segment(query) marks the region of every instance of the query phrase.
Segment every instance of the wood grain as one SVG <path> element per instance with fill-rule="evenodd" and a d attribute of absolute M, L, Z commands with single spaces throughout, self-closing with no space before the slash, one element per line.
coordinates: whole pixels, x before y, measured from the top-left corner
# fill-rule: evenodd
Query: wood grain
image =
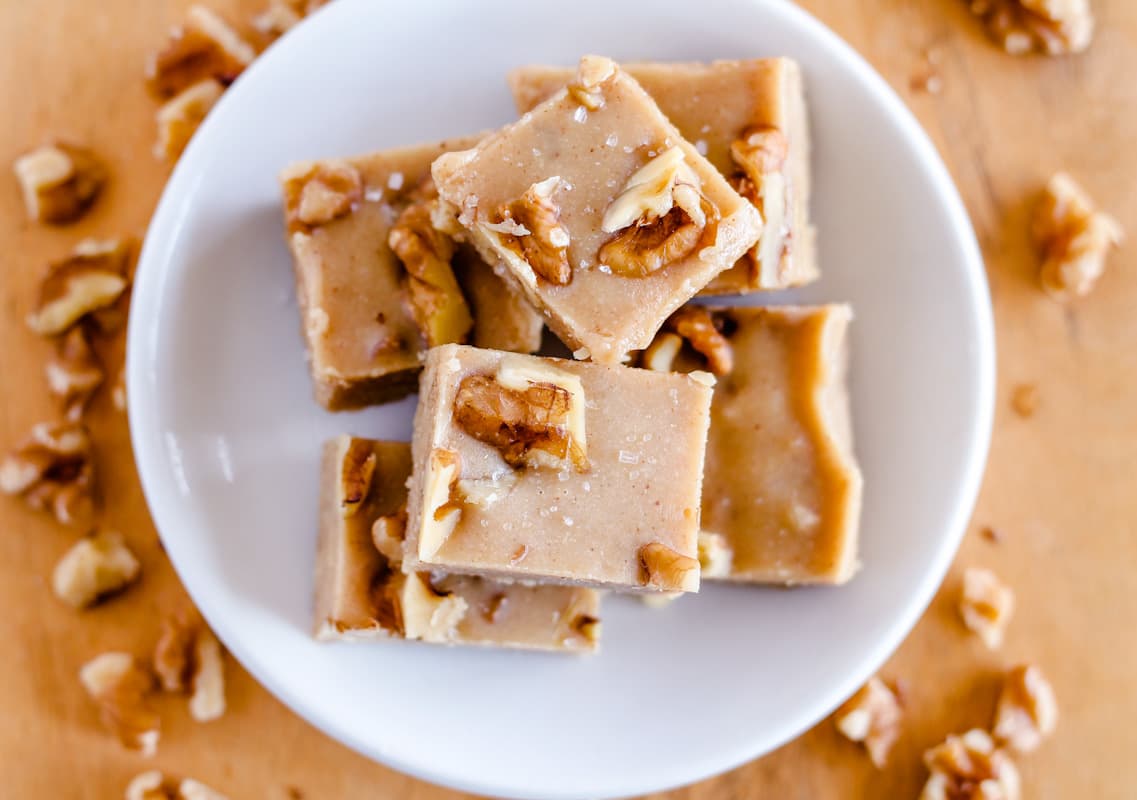
<path fill-rule="evenodd" d="M 1013 59 L 990 46 L 959 0 L 805 0 L 805 5 L 860 50 L 902 95 L 931 135 L 959 185 L 983 246 L 996 310 L 1000 372 L 996 426 L 989 467 L 971 530 L 941 593 L 883 673 L 908 682 L 909 723 L 888 769 L 878 772 L 826 722 L 775 753 L 713 780 L 658 797 L 679 799 L 915 797 L 924 778 L 919 753 L 949 732 L 989 723 L 1001 669 L 1020 660 L 1039 663 L 1054 681 L 1063 714 L 1056 737 L 1022 763 L 1027 798 L 1130 798 L 1137 783 L 1137 641 L 1133 622 L 1137 607 L 1137 487 L 1133 481 L 1137 457 L 1137 279 L 1130 248 L 1116 255 L 1095 294 L 1066 308 L 1039 293 L 1025 224 L 1032 195 L 1053 170 L 1067 168 L 1133 233 L 1137 232 L 1137 5 L 1128 0 L 1094 0 L 1101 27 L 1089 54 L 1070 59 Z M 81 615 L 56 602 L 45 580 L 75 535 L 12 501 L 0 502 L 0 630 L 5 656 L 0 667 L 0 768 L 6 797 L 114 798 L 132 775 L 151 764 L 216 785 L 235 798 L 336 798 L 370 796 L 434 800 L 459 796 L 374 765 L 323 736 L 282 707 L 235 664 L 229 665 L 229 714 L 208 726 L 190 722 L 181 700 L 161 700 L 165 729 L 159 755 L 150 763 L 122 750 L 103 733 L 75 678 L 82 661 L 108 647 L 147 652 L 162 616 L 186 601 L 156 538 L 134 472 L 125 419 L 102 393 L 92 411 L 108 525 L 121 529 L 143 559 L 144 581 L 125 596 Z M 0 4 L 0 92 L 7 113 L 0 129 L 0 165 L 47 137 L 65 135 L 88 143 L 110 160 L 115 180 L 89 216 L 75 226 L 52 230 L 25 222 L 14 179 L 0 178 L 0 337 L 0 445 L 17 441 L 32 424 L 54 414 L 41 373 L 49 347 L 23 325 L 42 266 L 85 235 L 142 235 L 168 171 L 151 158 L 154 105 L 142 89 L 141 64 L 187 2 L 3 0 Z M 1002 652 L 990 653 L 959 627 L 953 607 L 961 569 L 974 563 L 991 566 L 1014 585 L 1020 605 Z M 911 88 L 929 46 L 939 52 L 943 91 L 934 95 Z M 1021 382 L 1038 385 L 1039 411 L 1027 420 L 1011 412 L 1010 394 Z M 250 0 L 213 0 L 213 6 L 242 18 L 258 5 Z M 122 358 L 121 339 L 103 352 L 116 369 Z M 983 525 L 1001 532 L 996 545 L 977 534 Z"/>

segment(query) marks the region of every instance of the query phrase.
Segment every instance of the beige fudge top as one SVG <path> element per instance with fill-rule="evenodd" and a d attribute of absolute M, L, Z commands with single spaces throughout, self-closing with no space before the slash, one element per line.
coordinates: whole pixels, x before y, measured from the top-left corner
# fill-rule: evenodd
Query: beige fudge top
<path fill-rule="evenodd" d="M 719 378 L 714 391 L 702 499 L 702 529 L 721 535 L 730 551 L 728 574 L 715 574 L 704 561 L 705 576 L 737 581 L 788 584 L 846 582 L 855 572 L 862 480 L 853 452 L 848 397 L 845 382 L 847 356 L 846 329 L 852 315 L 848 305 L 813 307 L 744 308 L 714 309 L 713 314 L 733 354 L 733 370 Z M 674 365 L 679 369 L 706 368 L 687 343 Z"/>
<path fill-rule="evenodd" d="M 627 63 L 623 68 L 647 91 L 684 137 L 693 143 L 723 175 L 736 181 L 744 173 L 756 182 L 757 194 L 746 194 L 760 209 L 766 222 L 761 239 L 746 257 L 711 281 L 701 294 L 743 293 L 765 289 L 779 289 L 806 284 L 818 278 L 814 243 L 815 233 L 809 218 L 810 168 L 810 136 L 801 73 L 798 64 L 787 57 L 701 63 Z M 572 68 L 535 65 L 515 69 L 507 76 L 519 113 L 527 112 L 565 86 L 573 78 Z M 743 170 L 743 165 L 732 156 L 732 144 L 746 138 L 747 131 L 773 129 L 785 137 L 785 158 L 767 175 Z"/>
<path fill-rule="evenodd" d="M 290 181 L 335 169 L 346 201 L 330 209 L 327 221 L 315 224 L 290 223 L 288 241 L 294 257 L 298 294 L 317 400 L 330 409 L 351 408 L 395 399 L 415 390 L 423 349 L 421 333 L 407 301 L 405 269 L 388 244 L 389 233 L 400 212 L 423 192 L 419 183 L 429 179 L 430 162 L 444 151 L 472 146 L 478 136 L 390 150 L 347 159 L 335 159 L 291 165 L 282 176 L 287 199 Z M 467 246 L 460 246 L 453 268 L 474 316 L 473 342 L 481 346 L 532 352 L 540 346 L 542 319 L 525 300 L 507 287 Z"/>
<path fill-rule="evenodd" d="M 573 349 L 587 348 L 580 356 L 611 364 L 621 359 L 628 350 L 644 348 L 667 315 L 705 286 L 716 275 L 731 265 L 757 241 L 761 228 L 761 217 L 679 133 L 636 82 L 610 61 L 594 57 L 583 61 L 574 93 L 562 89 L 520 119 L 467 151 L 447 154 L 434 161 L 433 172 L 441 198 L 460 211 L 459 221 L 470 230 L 471 240 L 488 261 L 496 262 L 543 312 L 552 330 Z M 640 188 L 644 192 L 657 191 L 676 216 L 627 217 L 614 212 L 642 202 L 629 183 L 647 164 L 677 154 L 685 177 Z M 692 215 L 681 216 L 678 184 L 693 185 L 710 212 L 705 225 L 685 229 L 698 237 L 686 248 L 677 247 L 677 237 L 651 239 L 665 220 L 692 222 Z M 601 249 L 621 236 L 623 231 L 645 232 L 645 240 L 630 245 L 625 268 L 615 252 Z M 547 195 L 548 214 L 534 221 L 537 211 L 509 210 L 532 191 Z M 541 258 L 564 259 L 565 274 L 552 281 L 541 266 Z M 512 221 L 534 226 L 534 231 L 508 224 Z M 623 205 L 614 209 L 614 201 L 624 195 Z"/>
<path fill-rule="evenodd" d="M 700 494 L 711 389 L 696 376 L 661 374 L 615 366 L 511 354 L 449 345 L 432 349 L 427 356 L 413 438 L 414 472 L 411 482 L 405 568 L 437 567 L 453 573 L 476 573 L 517 580 L 541 580 L 639 591 L 698 590 L 697 538 Z M 549 419 L 569 434 L 571 459 L 509 465 L 504 445 L 526 441 L 527 431 L 509 412 L 509 397 L 496 402 L 497 419 L 487 419 L 487 432 L 504 434 L 501 445 L 474 434 L 460 416 L 465 388 L 479 380 L 491 387 L 564 387 L 571 400 L 565 417 Z"/>
<path fill-rule="evenodd" d="M 402 543 L 397 540 L 406 504 L 406 482 L 411 470 L 410 445 L 340 436 L 325 444 L 321 480 L 321 514 L 317 555 L 315 609 L 316 638 L 323 640 L 370 640 L 395 637 L 453 644 L 470 644 L 541 650 L 594 651 L 599 643 L 599 593 L 582 587 L 510 585 L 477 577 L 422 574 L 405 575 L 399 571 Z"/>

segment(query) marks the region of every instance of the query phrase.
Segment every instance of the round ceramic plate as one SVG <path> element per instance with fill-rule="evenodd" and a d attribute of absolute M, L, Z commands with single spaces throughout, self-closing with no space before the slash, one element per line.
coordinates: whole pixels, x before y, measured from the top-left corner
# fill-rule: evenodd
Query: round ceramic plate
<path fill-rule="evenodd" d="M 941 580 L 972 509 L 988 444 L 993 392 L 993 344 L 988 293 L 974 237 L 946 170 L 917 124 L 881 79 L 832 33 L 791 4 L 773 0 L 655 0 L 649 13 L 635 0 L 578 0 L 571 5 L 499 0 L 398 3 L 337 0 L 279 42 L 230 89 L 182 157 L 155 215 L 140 263 L 130 325 L 129 388 L 133 442 L 145 492 L 167 551 L 194 600 L 235 656 L 278 697 L 322 730 L 370 757 L 422 778 L 479 793 L 531 798 L 609 797 L 649 792 L 701 779 L 767 752 L 819 720 L 873 672 L 907 634 Z M 370 645 L 319 645 L 309 636 L 320 445 L 342 432 L 407 440 L 414 399 L 353 414 L 327 414 L 312 401 L 281 218 L 277 173 L 288 161 L 365 152 L 499 126 L 515 117 L 504 79 L 507 69 L 530 62 L 573 63 L 584 52 L 629 59 L 685 60 L 786 55 L 799 59 L 806 75 L 815 141 L 813 211 L 819 231 L 823 280 L 798 294 L 762 297 L 763 302 L 848 301 L 854 306 L 851 380 L 857 450 L 866 479 L 860 573 L 846 588 L 792 590 L 710 586 L 660 612 L 619 596 L 605 600 L 603 653 L 583 658 L 389 642 Z"/>

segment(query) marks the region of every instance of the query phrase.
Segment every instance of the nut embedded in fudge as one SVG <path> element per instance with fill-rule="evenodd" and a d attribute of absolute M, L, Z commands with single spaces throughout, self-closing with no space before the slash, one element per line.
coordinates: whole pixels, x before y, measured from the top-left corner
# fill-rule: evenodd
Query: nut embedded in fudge
<path fill-rule="evenodd" d="M 515 123 L 484 139 L 475 149 L 441 155 L 431 168 L 442 200 L 451 207 L 483 256 L 506 274 L 545 315 L 550 327 L 570 347 L 602 363 L 617 363 L 628 351 L 645 347 L 665 318 L 757 243 L 762 226 L 761 214 L 680 134 L 638 84 L 609 59 L 585 56 L 573 81 Z"/>
<path fill-rule="evenodd" d="M 405 569 L 439 569 L 449 572 L 640 591 L 697 591 L 699 580 L 698 548 L 699 502 L 711 395 L 710 376 L 662 373 L 447 345 L 427 353 L 413 440 L 414 470 L 410 488 Z"/>

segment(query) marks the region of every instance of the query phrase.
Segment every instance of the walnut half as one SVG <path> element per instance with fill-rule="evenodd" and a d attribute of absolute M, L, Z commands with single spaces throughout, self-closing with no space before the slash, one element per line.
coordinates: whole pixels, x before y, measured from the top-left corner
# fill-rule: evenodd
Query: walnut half
<path fill-rule="evenodd" d="M 990 37 L 1012 55 L 1021 55 L 1033 52 L 1055 55 L 1078 53 L 1086 50 L 1092 41 L 1095 24 L 1088 0 L 969 0 L 970 11 L 983 22 Z"/>
<path fill-rule="evenodd" d="M 55 567 L 52 578 L 53 590 L 58 597 L 75 608 L 84 608 L 124 589 L 138 577 L 140 570 L 140 562 L 126 545 L 120 533 L 109 531 L 102 531 L 83 538 L 69 549 Z"/>
<path fill-rule="evenodd" d="M 37 221 L 59 224 L 75 221 L 93 204 L 107 178 L 107 169 L 101 160 L 90 149 L 59 142 L 40 147 L 20 157 L 14 164 L 14 171 L 23 191 L 24 201 L 29 218 Z"/>
<path fill-rule="evenodd" d="M 835 713 L 835 723 L 840 733 L 850 740 L 864 745 L 874 766 L 881 769 L 886 765 L 889 753 L 899 735 L 902 715 L 902 708 L 896 693 L 878 677 L 874 676 Z"/>
<path fill-rule="evenodd" d="M 111 306 L 122 296 L 129 284 L 126 275 L 131 249 L 130 241 L 85 239 L 78 243 L 69 257 L 50 265 L 40 285 L 35 307 L 26 320 L 30 328 L 41 335 L 52 336 L 64 333 L 88 314 Z"/>
<path fill-rule="evenodd" d="M 530 185 L 521 197 L 498 208 L 499 222 L 481 223 L 484 230 L 496 236 L 503 246 L 526 263 L 537 277 L 555 285 L 568 285 L 572 279 L 572 268 L 568 259 L 569 233 L 560 222 L 560 208 L 554 196 L 564 183 L 558 175 Z"/>
<path fill-rule="evenodd" d="M 82 666 L 79 677 L 82 685 L 97 705 L 102 723 L 119 738 L 123 745 L 147 756 L 153 755 L 156 750 L 160 734 L 160 720 L 157 714 L 147 703 L 147 696 L 153 687 L 153 676 L 127 652 L 107 652 L 96 657 Z"/>
<path fill-rule="evenodd" d="M 931 774 L 920 796 L 920 800 L 1019 800 L 1021 783 L 1019 773 L 1012 760 L 1000 750 L 987 732 L 979 729 L 973 729 L 960 736 L 949 735 L 944 743 L 926 752 L 924 760 Z"/>
<path fill-rule="evenodd" d="M 28 505 L 39 510 L 50 510 L 61 524 L 86 523 L 93 514 L 94 472 L 92 445 L 87 428 L 79 423 L 42 423 L 34 426 L 27 440 L 0 462 L 0 493 L 23 496 Z"/>
<path fill-rule="evenodd" d="M 997 706 L 993 734 L 998 741 L 1016 751 L 1024 753 L 1037 749 L 1045 738 L 1055 731 L 1058 718 L 1058 710 L 1053 688 L 1040 669 L 1032 665 L 1019 665 L 1006 674 Z"/>
<path fill-rule="evenodd" d="M 1097 209 L 1087 193 L 1066 173 L 1057 173 L 1048 183 L 1034 215 L 1034 236 L 1044 259 L 1039 275 L 1042 288 L 1055 299 L 1064 300 L 1089 293 L 1103 273 L 1108 252 L 1122 241 L 1123 231 L 1115 219 Z"/>

